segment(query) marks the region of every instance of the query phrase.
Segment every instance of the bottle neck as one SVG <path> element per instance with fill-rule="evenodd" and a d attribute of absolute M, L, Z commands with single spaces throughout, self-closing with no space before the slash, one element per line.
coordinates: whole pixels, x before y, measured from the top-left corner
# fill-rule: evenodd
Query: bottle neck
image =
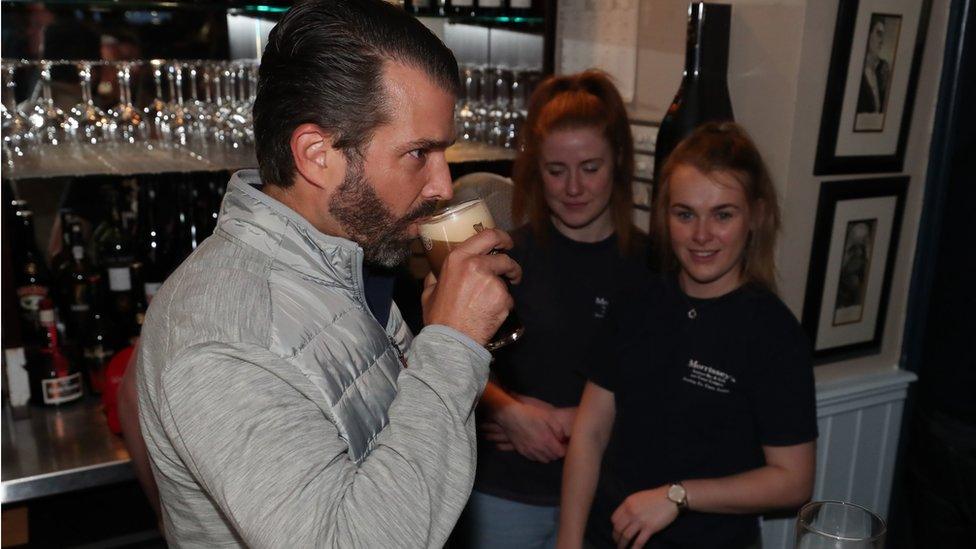
<path fill-rule="evenodd" d="M 731 6 L 696 2 L 689 7 L 689 13 L 686 52 L 685 77 L 694 79 L 701 78 L 726 80 L 728 68 L 728 59 Z"/>

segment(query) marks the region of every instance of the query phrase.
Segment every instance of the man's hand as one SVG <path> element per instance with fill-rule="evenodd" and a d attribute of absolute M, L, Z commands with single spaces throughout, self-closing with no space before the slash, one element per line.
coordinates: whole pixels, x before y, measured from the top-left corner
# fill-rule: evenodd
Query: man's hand
<path fill-rule="evenodd" d="M 521 278 L 521 267 L 506 254 L 489 254 L 493 249 L 511 249 L 512 241 L 507 233 L 492 228 L 473 236 L 453 250 L 444 261 L 439 277 L 428 275 L 422 297 L 425 324 L 439 324 L 451 327 L 467 335 L 480 344 L 486 344 L 506 318 L 514 304 L 503 277 L 517 284 Z"/>
<path fill-rule="evenodd" d="M 623 549 L 630 547 L 637 549 L 643 547 L 651 536 L 668 526 L 676 519 L 679 513 L 677 505 L 666 497 L 669 486 L 665 485 L 654 489 L 637 492 L 628 496 L 612 515 L 611 520 L 613 527 L 613 536 L 618 548 Z"/>

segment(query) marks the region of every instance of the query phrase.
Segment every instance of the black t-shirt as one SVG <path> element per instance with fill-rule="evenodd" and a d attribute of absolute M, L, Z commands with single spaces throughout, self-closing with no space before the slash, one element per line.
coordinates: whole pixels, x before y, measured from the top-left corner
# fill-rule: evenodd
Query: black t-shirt
<path fill-rule="evenodd" d="M 765 464 L 762 446 L 787 446 L 812 441 L 817 435 L 813 373 L 807 340 L 794 316 L 772 292 L 749 284 L 716 299 L 696 300 L 684 294 L 673 275 L 661 275 L 615 310 L 610 346 L 595 350 L 593 355 L 606 357 L 604 365 L 594 359 L 590 380 L 614 393 L 616 415 L 588 525 L 587 537 L 598 546 L 612 546 L 610 515 L 632 493 L 688 479 L 721 477 L 752 470 Z M 757 515 L 708 514 L 690 511 L 679 516 L 674 523 L 651 538 L 648 547 L 734 548 L 750 545 L 758 535 Z"/>
<path fill-rule="evenodd" d="M 650 275 L 646 267 L 648 243 L 647 236 L 634 229 L 630 254 L 621 255 L 616 235 L 595 243 L 582 243 L 567 238 L 549 225 L 545 244 L 538 242 L 530 227 L 524 226 L 512 233 L 515 244 L 510 254 L 523 268 L 522 282 L 511 288 L 516 310 L 525 328 L 524 338 L 498 352 L 491 369 L 497 380 L 505 389 L 542 400 L 559 407 L 578 406 L 586 378 L 586 351 L 618 302 L 621 289 L 645 286 Z M 499 451 L 491 443 L 479 443 L 475 490 L 507 499 L 537 505 L 558 505 L 563 461 L 559 460 L 545 464 L 529 460 L 514 451 Z"/>

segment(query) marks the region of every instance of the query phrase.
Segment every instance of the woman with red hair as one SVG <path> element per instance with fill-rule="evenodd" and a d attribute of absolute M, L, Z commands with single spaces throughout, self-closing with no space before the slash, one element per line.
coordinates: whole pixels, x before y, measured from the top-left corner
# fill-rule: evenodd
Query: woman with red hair
<path fill-rule="evenodd" d="M 633 144 L 625 107 L 617 89 L 604 72 L 588 71 L 579 74 L 551 77 L 540 85 L 530 100 L 528 116 L 520 136 L 521 151 L 514 168 L 513 218 L 524 225 L 512 233 L 515 245 L 510 254 L 523 267 L 523 281 L 512 289 L 515 307 L 526 329 L 522 340 L 499 351 L 479 411 L 481 432 L 475 488 L 462 524 L 463 545 L 470 547 L 554 547 L 558 523 L 562 464 L 585 379 L 583 358 L 617 301 L 622 288 L 642 283 L 647 277 L 648 238 L 632 224 Z"/>

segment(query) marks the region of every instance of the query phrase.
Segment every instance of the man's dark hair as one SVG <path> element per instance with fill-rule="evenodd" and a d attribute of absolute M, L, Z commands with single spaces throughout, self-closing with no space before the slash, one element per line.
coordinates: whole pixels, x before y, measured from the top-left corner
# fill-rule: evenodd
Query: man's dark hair
<path fill-rule="evenodd" d="M 456 58 L 451 51 L 424 25 L 400 8 L 380 0 L 309 0 L 296 3 L 272 30 L 261 61 L 257 94 L 253 110 L 257 157 L 262 183 L 290 187 L 296 170 L 290 145 L 291 133 L 301 124 L 312 123 L 333 135 L 333 147 L 343 151 L 349 158 L 359 158 L 364 145 L 369 143 L 376 128 L 388 121 L 390 115 L 382 76 L 385 63 L 392 61 L 422 70 L 440 87 L 456 95 L 460 87 Z"/>

